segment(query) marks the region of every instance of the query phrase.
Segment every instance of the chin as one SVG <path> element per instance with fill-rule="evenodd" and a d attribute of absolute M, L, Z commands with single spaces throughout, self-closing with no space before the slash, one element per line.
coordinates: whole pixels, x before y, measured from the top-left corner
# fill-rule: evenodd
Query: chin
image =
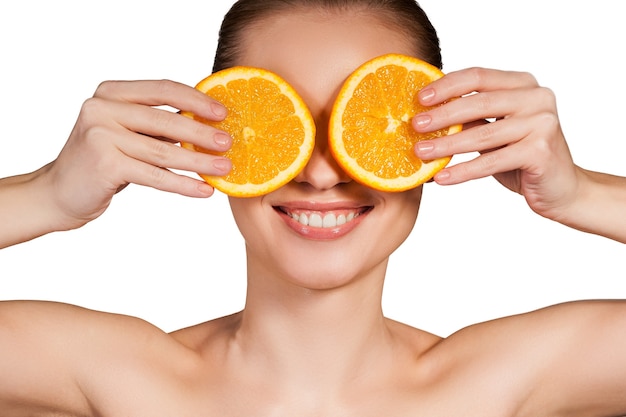
<path fill-rule="evenodd" d="M 384 280 L 384 272 L 386 268 L 388 257 L 379 257 L 367 254 L 367 251 L 358 250 L 346 251 L 331 250 L 327 247 L 323 250 L 314 250 L 301 251 L 294 247 L 287 259 L 279 255 L 271 259 L 265 258 L 272 264 L 266 264 L 267 271 L 274 271 L 281 280 L 303 289 L 325 291 L 342 288 L 364 280 L 368 276 L 379 276 L 382 284 Z M 306 254 L 315 254 L 307 258 Z"/>

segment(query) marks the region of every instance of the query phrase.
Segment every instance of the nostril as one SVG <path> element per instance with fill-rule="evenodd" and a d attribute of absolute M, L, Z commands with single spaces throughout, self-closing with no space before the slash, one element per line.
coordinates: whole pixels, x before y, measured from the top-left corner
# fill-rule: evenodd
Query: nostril
<path fill-rule="evenodd" d="M 328 148 L 322 150 L 316 145 L 308 162 L 300 173 L 296 176 L 295 181 L 302 183 L 307 183 L 317 189 L 329 189 L 337 185 L 351 181 L 351 179 L 347 174 L 337 163 Z"/>

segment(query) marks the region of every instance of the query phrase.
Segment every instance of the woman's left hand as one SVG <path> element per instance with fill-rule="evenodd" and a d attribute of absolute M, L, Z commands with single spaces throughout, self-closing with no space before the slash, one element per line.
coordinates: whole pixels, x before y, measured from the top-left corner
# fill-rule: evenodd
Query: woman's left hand
<path fill-rule="evenodd" d="M 420 91 L 421 104 L 429 106 L 446 103 L 414 118 L 413 125 L 416 130 L 423 132 L 435 130 L 456 124 L 464 124 L 464 130 L 456 134 L 428 141 L 419 142 L 416 146 L 416 153 L 422 160 L 477 151 L 481 154 L 473 159 L 445 168 L 433 178 L 439 184 L 455 184 L 492 175 L 504 186 L 524 196 L 529 206 L 536 212 L 548 218 L 557 219 L 576 198 L 582 170 L 574 164 L 561 128 L 557 113 L 555 97 L 551 90 L 540 86 L 531 74 L 518 72 L 509 72 L 479 68 L 472 68 L 450 73 Z"/>

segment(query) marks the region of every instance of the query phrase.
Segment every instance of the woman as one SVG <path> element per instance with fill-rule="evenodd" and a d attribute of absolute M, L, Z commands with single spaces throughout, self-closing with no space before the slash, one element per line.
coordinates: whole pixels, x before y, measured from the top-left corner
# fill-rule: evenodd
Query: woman
<path fill-rule="evenodd" d="M 543 414 L 617 415 L 626 412 L 626 361 L 624 357 L 626 308 L 622 302 L 590 302 L 569 304 L 465 328 L 445 340 L 383 317 L 380 303 L 388 258 L 410 233 L 420 205 L 421 188 L 398 194 L 384 194 L 358 185 L 343 173 L 329 156 L 322 133 L 311 161 L 293 182 L 264 197 L 230 200 L 234 216 L 246 242 L 248 293 L 244 311 L 169 334 L 137 319 L 100 313 L 66 305 L 32 302 L 6 302 L 0 308 L 0 370 L 0 406 L 6 416 L 48 414 L 113 416 L 124 415 L 402 415 L 429 414 L 512 415 Z M 486 152 L 487 157 L 452 168 L 435 180 L 448 183 L 497 173 L 506 185 L 524 194 L 532 209 L 574 227 L 610 234 L 592 219 L 569 215 L 571 208 L 584 203 L 561 191 L 603 175 L 589 174 L 573 165 L 555 117 L 554 103 L 529 75 L 474 69 L 451 74 L 422 93 L 422 100 L 436 101 L 478 90 L 478 95 L 458 100 L 415 120 L 416 129 L 432 129 L 439 123 L 464 122 L 478 125 L 457 136 L 458 144 L 440 140 L 435 148 L 416 150 L 423 155 L 438 153 L 440 145 L 456 153 L 480 137 L 484 139 L 471 149 Z M 143 105 L 169 104 L 217 119 L 224 116 L 216 103 L 179 84 L 167 82 L 104 83 L 86 104 L 60 159 L 38 173 L 8 181 L 9 185 L 26 179 L 63 187 L 63 179 L 81 179 L 70 173 L 78 154 L 107 157 L 87 162 L 91 168 L 104 161 L 124 169 L 102 171 L 104 185 L 93 187 L 97 195 L 63 197 L 51 203 L 73 203 L 72 212 L 56 229 L 76 227 L 102 213 L 117 190 L 129 181 L 196 196 L 212 192 L 197 181 L 154 170 L 154 165 L 196 171 L 225 172 L 229 162 L 160 145 L 153 154 L 158 139 L 140 137 L 134 133 L 177 140 L 184 139 L 209 147 L 227 147 L 229 142 L 213 130 Z M 216 66 L 241 64 L 269 68 L 286 78 L 306 100 L 319 126 L 324 125 L 335 93 L 349 72 L 368 59 L 387 52 L 412 54 L 434 61 L 439 53 L 430 27 L 413 1 L 394 2 L 410 8 L 421 32 L 408 27 L 406 9 L 401 14 L 380 2 L 352 2 L 345 6 L 265 1 L 232 40 L 237 47 L 226 63 L 218 52 Z M 355 213 L 355 219 L 339 230 L 341 237 L 334 239 L 323 231 L 294 225 L 287 213 Z M 538 160 L 560 161 L 561 168 L 551 173 L 545 163 L 533 166 L 516 157 L 526 149 L 551 149 Z M 108 145 L 102 137 L 113 137 L 123 153 L 91 148 Z M 511 136 L 530 121 L 538 135 Z M 225 19 L 224 30 L 246 16 L 235 11 Z M 496 118 L 484 136 L 481 118 Z M 490 96 L 493 107 L 471 104 Z M 255 0 L 238 2 L 238 7 L 259 5 Z M 102 124 L 102 114 L 110 115 L 110 123 Z"/>

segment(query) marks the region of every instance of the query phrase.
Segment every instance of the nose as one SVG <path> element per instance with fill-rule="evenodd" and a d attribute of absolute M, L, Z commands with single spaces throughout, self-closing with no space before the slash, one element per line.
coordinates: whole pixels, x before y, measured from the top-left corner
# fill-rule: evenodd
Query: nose
<path fill-rule="evenodd" d="M 295 181 L 299 183 L 305 183 L 310 185 L 314 188 L 320 190 L 327 190 L 333 188 L 334 186 L 352 181 L 350 177 L 345 172 L 337 163 L 333 157 L 328 146 L 326 135 L 316 137 L 316 143 L 310 159 L 302 171 L 296 176 Z"/>

